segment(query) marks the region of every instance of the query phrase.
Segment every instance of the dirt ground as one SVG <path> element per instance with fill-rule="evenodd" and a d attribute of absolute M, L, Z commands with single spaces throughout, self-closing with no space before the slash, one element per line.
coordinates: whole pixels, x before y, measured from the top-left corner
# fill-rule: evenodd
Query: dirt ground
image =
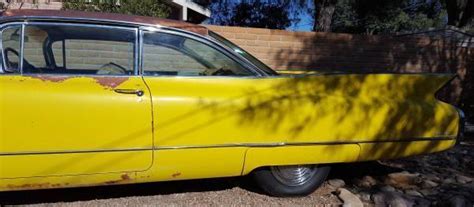
<path fill-rule="evenodd" d="M 446 152 L 397 160 L 345 164 L 335 165 L 328 180 L 342 180 L 343 185 L 335 187 L 327 182 L 310 196 L 297 198 L 276 198 L 265 195 L 256 188 L 249 178 L 229 178 L 168 182 L 114 186 L 80 188 L 0 193 L 0 205 L 61 206 L 193 206 L 318 206 L 323 205 L 338 206 L 344 203 L 335 192 L 337 188 L 343 187 L 359 197 L 366 206 L 377 205 L 379 201 L 389 203 L 393 201 L 380 201 L 380 192 L 389 192 L 411 201 L 406 203 L 416 206 L 426 206 L 430 205 L 445 206 L 446 201 L 457 199 L 461 196 L 468 205 L 474 197 L 474 181 L 467 179 L 474 177 L 474 144 L 469 141 Z M 391 175 L 404 176 L 419 178 L 414 185 L 405 182 L 406 186 L 392 183 L 387 184 L 387 179 L 400 179 Z M 374 184 L 367 185 L 363 183 L 368 179 Z M 458 174 L 468 180 L 458 180 Z M 432 186 L 425 186 L 426 182 L 432 182 Z"/>

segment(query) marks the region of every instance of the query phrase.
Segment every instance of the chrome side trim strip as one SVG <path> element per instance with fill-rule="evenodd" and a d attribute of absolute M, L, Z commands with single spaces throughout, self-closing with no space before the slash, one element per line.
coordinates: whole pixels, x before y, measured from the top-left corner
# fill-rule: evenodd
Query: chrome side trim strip
<path fill-rule="evenodd" d="M 150 151 L 154 149 L 150 147 L 151 148 L 137 148 L 117 149 L 106 149 L 86 150 L 74 150 L 54 151 L 34 151 L 14 152 L 0 152 L 0 156 L 5 156 L 24 155 L 38 155 L 59 154 L 67 154 L 88 153 L 94 153 L 115 152 L 124 152 L 145 151 Z"/>
<path fill-rule="evenodd" d="M 188 149 L 209 148 L 216 148 L 239 147 L 271 147 L 294 146 L 299 146 L 322 145 L 332 145 L 355 144 L 368 144 L 387 143 L 391 143 L 389 142 L 396 143 L 412 142 L 421 141 L 440 141 L 455 140 L 454 137 L 421 137 L 423 138 L 418 138 L 391 140 L 367 141 L 341 141 L 319 142 L 296 142 L 288 143 L 284 142 L 276 143 L 239 143 L 227 144 L 207 145 L 173 146 L 157 146 L 152 149 L 157 150 L 161 150 L 184 149 Z"/>
<path fill-rule="evenodd" d="M 37 155 L 60 154 L 94 153 L 115 152 L 128 152 L 141 151 L 162 150 L 185 149 L 217 148 L 238 147 L 271 147 L 294 146 L 300 146 L 323 145 L 332 145 L 355 144 L 362 144 L 367 143 L 371 144 L 382 143 L 388 143 L 392 142 L 397 143 L 409 142 L 422 141 L 437 141 L 456 140 L 452 137 L 433 137 L 431 138 L 415 138 L 400 140 L 358 141 L 350 141 L 340 142 L 336 141 L 332 142 L 299 142 L 287 143 L 283 142 L 273 143 L 244 143 L 222 144 L 211 145 L 169 146 L 164 146 L 141 148 L 113 149 L 105 149 L 83 150 L 76 150 L 54 151 L 43 151 L 45 152 L 37 151 L 11 152 L 0 152 L 0 156 L 27 155 Z"/>

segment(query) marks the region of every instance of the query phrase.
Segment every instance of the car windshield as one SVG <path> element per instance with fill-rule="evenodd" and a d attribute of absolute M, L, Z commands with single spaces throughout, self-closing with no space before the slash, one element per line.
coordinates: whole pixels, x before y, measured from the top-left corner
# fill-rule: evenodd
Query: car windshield
<path fill-rule="evenodd" d="M 268 74 L 271 75 L 278 75 L 278 73 L 273 70 L 268 66 L 259 60 L 255 57 L 244 50 L 235 44 L 221 36 L 213 32 L 209 32 L 209 36 L 213 38 L 215 40 L 219 42 L 233 50 L 244 58 L 251 62 L 253 64 L 260 69 L 264 71 Z"/>

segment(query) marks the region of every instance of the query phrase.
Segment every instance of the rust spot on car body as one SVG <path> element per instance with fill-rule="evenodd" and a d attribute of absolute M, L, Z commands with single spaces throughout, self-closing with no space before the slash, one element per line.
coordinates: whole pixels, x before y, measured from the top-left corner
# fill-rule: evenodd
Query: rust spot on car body
<path fill-rule="evenodd" d="M 130 177 L 126 174 L 124 174 L 121 176 L 122 180 L 130 180 Z"/>
<path fill-rule="evenodd" d="M 92 77 L 97 83 L 104 87 L 113 89 L 120 85 L 129 79 L 128 77 Z"/>
<path fill-rule="evenodd" d="M 59 83 L 63 82 L 70 79 L 81 78 L 89 78 L 93 79 L 96 83 L 108 89 L 113 89 L 120 85 L 129 79 L 129 77 L 98 77 L 78 76 L 57 75 L 31 75 L 27 76 L 24 76 L 30 78 L 37 79 L 48 82 Z"/>
<path fill-rule="evenodd" d="M 41 189 L 54 188 L 58 188 L 65 187 L 69 185 L 69 183 L 57 183 L 53 184 L 47 183 L 33 183 L 31 184 L 13 185 L 7 185 L 8 190 L 9 189 L 16 190 L 20 190 L 37 189 Z"/>
<path fill-rule="evenodd" d="M 181 173 L 179 172 L 172 174 L 172 177 L 175 178 L 181 175 Z"/>
<path fill-rule="evenodd" d="M 34 183 L 32 184 L 15 185 L 7 185 L 7 188 L 12 189 L 35 189 L 48 188 L 50 185 L 50 183 Z"/>
<path fill-rule="evenodd" d="M 109 185 L 117 184 L 122 183 L 126 183 L 130 181 L 131 179 L 129 175 L 127 174 L 123 174 L 119 177 L 121 178 L 117 180 L 113 180 L 104 182 L 104 184 Z"/>
<path fill-rule="evenodd" d="M 24 77 L 28 77 L 41 80 L 44 81 L 46 81 L 58 83 L 62 82 L 71 78 L 74 78 L 70 76 L 58 75 L 29 75 L 31 76 L 26 76 Z"/>

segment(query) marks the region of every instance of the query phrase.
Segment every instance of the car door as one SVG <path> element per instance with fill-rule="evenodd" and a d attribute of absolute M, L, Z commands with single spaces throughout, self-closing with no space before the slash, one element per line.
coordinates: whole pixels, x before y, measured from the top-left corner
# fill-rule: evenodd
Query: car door
<path fill-rule="evenodd" d="M 260 142 L 258 134 L 262 131 L 255 130 L 250 126 L 243 126 L 238 124 L 241 104 L 241 100 L 235 98 L 248 88 L 255 86 L 255 82 L 249 82 L 255 74 L 228 56 L 217 48 L 188 36 L 179 33 L 160 31 L 142 31 L 142 67 L 143 77 L 152 94 L 154 117 L 154 136 L 157 173 L 168 179 L 168 175 L 177 175 L 181 178 L 228 176 L 240 175 L 244 161 L 245 147 L 241 143 Z M 274 140 L 265 140 L 269 143 Z"/>
<path fill-rule="evenodd" d="M 2 30 L 3 72 L 0 77 L 0 178 L 13 178 L 39 176 L 75 175 L 99 173 L 144 171 L 152 165 L 152 123 L 151 100 L 143 79 L 137 75 L 136 52 L 138 47 L 137 28 L 57 23 L 30 23 L 25 25 L 9 25 Z"/>

